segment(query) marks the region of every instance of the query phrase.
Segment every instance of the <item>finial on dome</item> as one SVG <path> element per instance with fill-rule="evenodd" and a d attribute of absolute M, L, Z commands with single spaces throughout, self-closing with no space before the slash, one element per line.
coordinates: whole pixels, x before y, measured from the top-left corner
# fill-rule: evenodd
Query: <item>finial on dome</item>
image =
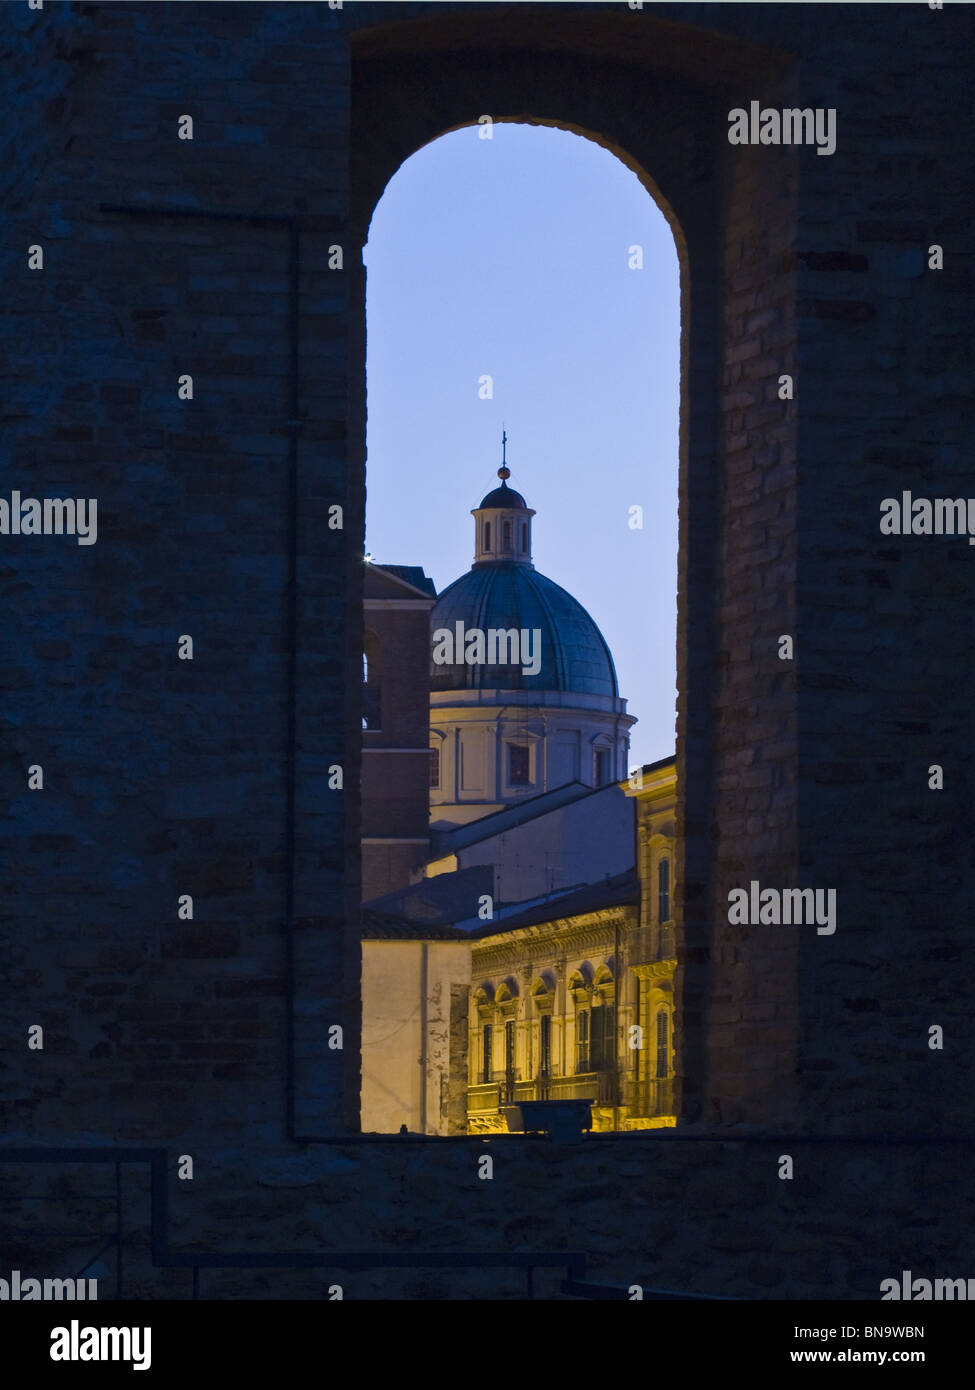
<path fill-rule="evenodd" d="M 506 464 L 506 442 L 507 438 L 505 430 L 503 425 L 502 440 L 502 465 L 498 470 L 498 477 L 505 481 L 510 477 L 510 471 Z"/>

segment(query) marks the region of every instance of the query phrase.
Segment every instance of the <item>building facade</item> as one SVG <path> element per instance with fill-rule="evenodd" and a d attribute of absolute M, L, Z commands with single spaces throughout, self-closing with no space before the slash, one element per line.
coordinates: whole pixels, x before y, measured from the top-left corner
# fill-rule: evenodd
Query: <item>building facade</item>
<path fill-rule="evenodd" d="M 429 856 L 429 784 L 427 635 L 436 593 L 432 582 L 419 567 L 366 564 L 364 595 L 362 761 L 362 894 L 364 902 L 406 885 Z"/>
<path fill-rule="evenodd" d="M 510 921 L 500 930 L 477 932 L 471 942 L 472 979 L 468 1020 L 468 1128 L 471 1133 L 507 1130 L 505 1107 L 526 1100 L 582 1099 L 591 1101 L 594 1130 L 657 1128 L 674 1124 L 674 969 L 673 875 L 676 778 L 673 760 L 642 769 L 621 785 L 633 803 L 639 849 L 637 874 L 623 874 L 613 883 L 588 885 L 561 898 L 556 913 L 543 904 Z"/>
<path fill-rule="evenodd" d="M 670 760 L 643 768 L 618 786 L 631 811 L 629 843 L 639 846 L 635 862 L 615 877 L 552 894 L 481 928 L 445 922 L 434 927 L 368 908 L 364 913 L 363 966 L 363 1129 L 376 1132 L 481 1133 L 509 1131 L 506 1107 L 527 1100 L 581 1099 L 591 1101 L 594 1130 L 649 1129 L 674 1125 L 674 828 L 676 781 L 674 761 Z"/>

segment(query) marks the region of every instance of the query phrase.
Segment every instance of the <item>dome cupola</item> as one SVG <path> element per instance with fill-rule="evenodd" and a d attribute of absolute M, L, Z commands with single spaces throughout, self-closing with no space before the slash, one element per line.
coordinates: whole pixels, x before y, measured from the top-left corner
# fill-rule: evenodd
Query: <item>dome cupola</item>
<path fill-rule="evenodd" d="M 511 475 L 506 463 L 506 432 L 502 433 L 502 465 L 497 471 L 502 483 L 483 498 L 478 508 L 471 510 L 475 520 L 475 552 L 474 567 L 504 563 L 514 563 L 531 567 L 531 518 L 536 514 L 527 505 L 520 493 L 508 487 L 507 480 Z"/>

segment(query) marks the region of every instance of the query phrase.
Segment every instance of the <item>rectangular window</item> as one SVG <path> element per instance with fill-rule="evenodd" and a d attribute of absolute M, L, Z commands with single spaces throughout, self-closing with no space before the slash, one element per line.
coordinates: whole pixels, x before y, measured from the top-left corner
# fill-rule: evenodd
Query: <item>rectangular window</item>
<path fill-rule="evenodd" d="M 590 1068 L 589 1047 L 589 1021 L 590 1015 L 587 1009 L 577 1010 L 576 1017 L 576 1050 L 577 1054 L 576 1067 L 577 1074 L 583 1074 L 589 1072 Z"/>
<path fill-rule="evenodd" d="M 377 683 L 365 683 L 363 687 L 363 728 L 372 731 L 377 731 L 381 729 L 381 686 Z"/>
<path fill-rule="evenodd" d="M 429 786 L 433 789 L 439 789 L 440 785 L 440 753 L 438 748 L 430 748 Z"/>
<path fill-rule="evenodd" d="M 512 538 L 511 525 L 510 521 L 503 522 L 503 548 L 509 551 L 512 547 Z"/>
<path fill-rule="evenodd" d="M 493 1062 L 492 1064 L 493 1030 L 491 1024 L 485 1024 L 483 1028 L 482 1041 L 482 1082 L 487 1083 L 492 1080 Z"/>
<path fill-rule="evenodd" d="M 670 920 L 671 913 L 670 904 L 670 863 L 668 859 L 662 859 L 658 866 L 658 924 L 662 924 Z"/>
<path fill-rule="evenodd" d="M 615 1065 L 615 1039 L 614 1010 L 611 1005 L 606 1004 L 591 1011 L 591 1071 L 611 1070 Z"/>
<path fill-rule="evenodd" d="M 506 1104 L 514 1104 L 515 1097 L 515 1021 L 510 1019 L 505 1021 L 505 1071 L 503 1096 Z"/>
<path fill-rule="evenodd" d="M 660 1010 L 657 1015 L 657 1044 L 656 1075 L 658 1079 L 666 1079 L 669 1074 L 668 1033 L 668 1016 L 665 1010 Z"/>
<path fill-rule="evenodd" d="M 551 1070 L 551 1028 L 552 1020 L 550 1014 L 542 1014 L 540 1020 L 540 1076 L 549 1077 Z"/>
<path fill-rule="evenodd" d="M 484 522 L 484 547 L 485 551 L 490 551 L 491 545 L 491 522 Z"/>
<path fill-rule="evenodd" d="M 530 785 L 530 749 L 527 745 L 508 744 L 508 783 L 512 786 L 525 786 Z"/>
<path fill-rule="evenodd" d="M 602 749 L 596 751 L 595 778 L 595 782 L 597 786 L 602 786 L 610 780 L 610 755 L 608 750 Z"/>

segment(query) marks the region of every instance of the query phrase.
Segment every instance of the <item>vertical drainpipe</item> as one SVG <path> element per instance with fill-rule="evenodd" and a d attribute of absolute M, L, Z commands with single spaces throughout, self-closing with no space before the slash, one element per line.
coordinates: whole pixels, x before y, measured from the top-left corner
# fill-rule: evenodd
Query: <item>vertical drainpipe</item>
<path fill-rule="evenodd" d="M 619 1130 L 619 1112 L 621 1097 L 620 1048 L 619 1030 L 622 1013 L 623 983 L 623 972 L 620 951 L 620 924 L 618 916 L 614 925 L 614 946 L 616 973 L 614 1034 L 615 1034 L 615 1051 L 614 1064 L 615 1068 L 614 1099 L 614 1132 Z"/>
<path fill-rule="evenodd" d="M 634 861 L 638 888 L 636 911 L 636 941 L 642 944 L 644 940 L 643 934 L 644 916 L 644 884 L 641 860 L 639 810 L 639 797 L 632 797 L 633 811 Z M 642 1071 L 645 1080 L 646 1066 L 646 1057 L 644 1051 L 647 1042 L 647 1038 L 641 1038 L 642 1045 L 638 1051 L 635 1082 L 635 1089 L 638 1097 Z M 636 980 L 636 1022 L 642 1029 L 642 1000 L 643 980 L 637 975 Z"/>
<path fill-rule="evenodd" d="M 420 1022 L 421 1033 L 420 1046 L 420 1110 L 419 1129 L 421 1133 L 427 1133 L 427 1089 L 428 1041 L 428 993 L 429 949 L 427 941 L 422 941 L 421 946 L 420 973 L 421 997 Z"/>

